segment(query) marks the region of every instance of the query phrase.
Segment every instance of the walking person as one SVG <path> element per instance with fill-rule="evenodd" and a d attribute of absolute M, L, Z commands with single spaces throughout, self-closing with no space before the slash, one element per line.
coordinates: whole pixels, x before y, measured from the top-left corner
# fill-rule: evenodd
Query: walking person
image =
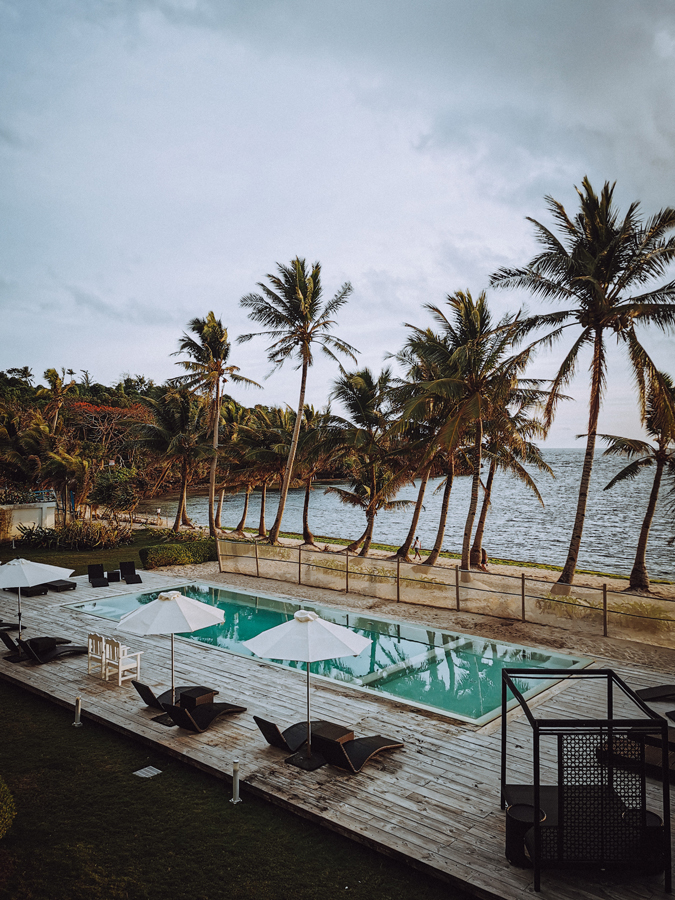
<path fill-rule="evenodd" d="M 420 551 L 421 549 L 421 544 L 419 536 L 417 536 L 414 543 L 413 547 L 414 553 L 414 560 L 422 559 Z"/>

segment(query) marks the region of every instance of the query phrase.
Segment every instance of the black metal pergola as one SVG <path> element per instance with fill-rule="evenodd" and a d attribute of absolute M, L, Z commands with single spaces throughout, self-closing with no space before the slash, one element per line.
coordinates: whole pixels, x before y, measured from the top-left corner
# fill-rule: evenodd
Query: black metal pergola
<path fill-rule="evenodd" d="M 672 891 L 668 722 L 645 704 L 612 669 L 588 669 L 579 671 L 524 668 L 504 668 L 502 677 L 501 808 L 532 807 L 531 827 L 526 823 L 523 840 L 534 870 L 534 890 L 540 891 L 541 868 L 624 867 L 651 873 L 664 872 L 664 890 Z M 538 718 L 517 684 L 525 680 L 558 680 L 605 681 L 605 718 Z M 513 704 L 514 697 L 532 729 L 532 778 L 516 784 L 507 780 L 509 764 L 509 735 L 508 710 Z M 647 810 L 647 775 L 661 781 L 661 810 Z M 542 742 L 553 745 L 554 769 L 547 772 L 547 783 L 542 783 Z M 627 699 L 635 711 L 635 717 L 615 717 L 617 698 Z M 510 755 L 522 771 L 524 747 L 518 746 L 517 759 Z"/>

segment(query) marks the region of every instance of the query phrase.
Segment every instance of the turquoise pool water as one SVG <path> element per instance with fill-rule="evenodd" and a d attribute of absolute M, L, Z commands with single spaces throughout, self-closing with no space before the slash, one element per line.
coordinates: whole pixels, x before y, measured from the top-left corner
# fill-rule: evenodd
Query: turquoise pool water
<path fill-rule="evenodd" d="M 312 674 L 324 677 L 476 724 L 483 724 L 501 713 L 501 669 L 510 666 L 541 668 L 583 668 L 590 660 L 472 636 L 349 613 L 306 602 L 298 603 L 261 595 L 251 595 L 202 584 L 191 584 L 172 589 L 224 610 L 224 623 L 181 637 L 244 656 L 254 656 L 242 643 L 291 618 L 298 609 L 312 609 L 327 620 L 350 628 L 374 641 L 360 656 L 329 660 L 310 664 Z M 158 596 L 156 591 L 67 604 L 71 608 L 114 621 Z M 532 695 L 555 683 L 522 679 L 519 684 L 521 692 Z M 305 670 L 305 663 L 275 660 L 286 667 Z"/>

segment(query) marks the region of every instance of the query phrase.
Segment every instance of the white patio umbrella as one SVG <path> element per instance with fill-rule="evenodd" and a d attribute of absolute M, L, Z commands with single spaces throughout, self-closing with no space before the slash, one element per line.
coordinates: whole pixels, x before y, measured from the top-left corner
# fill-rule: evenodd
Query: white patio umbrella
<path fill-rule="evenodd" d="M 153 601 L 123 616 L 116 628 L 117 631 L 140 635 L 171 634 L 171 685 L 172 697 L 175 702 L 174 663 L 174 633 L 191 633 L 224 621 L 224 611 L 187 596 L 176 590 L 162 593 Z"/>
<path fill-rule="evenodd" d="M 307 759 L 311 761 L 310 691 L 310 662 L 349 656 L 357 656 L 373 642 L 347 628 L 327 621 L 321 618 L 314 612 L 306 610 L 298 610 L 293 619 L 274 627 L 243 643 L 253 653 L 263 658 L 306 662 L 307 680 Z M 313 767 L 311 762 L 305 768 Z"/>
<path fill-rule="evenodd" d="M 70 577 L 75 569 L 59 567 L 17 558 L 0 566 L 0 588 L 13 588 L 18 589 L 18 601 L 19 637 L 21 637 L 22 625 L 21 596 L 21 588 L 30 587 L 56 580 Z"/>

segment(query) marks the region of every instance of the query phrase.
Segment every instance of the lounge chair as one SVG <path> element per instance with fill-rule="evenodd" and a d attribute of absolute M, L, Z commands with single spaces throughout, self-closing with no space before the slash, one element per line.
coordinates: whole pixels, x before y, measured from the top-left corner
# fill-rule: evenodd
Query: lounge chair
<path fill-rule="evenodd" d="M 19 629 L 19 623 L 12 623 L 0 621 L 0 631 L 4 631 L 17 630 Z"/>
<path fill-rule="evenodd" d="M 141 577 L 136 572 L 135 563 L 133 560 L 128 562 L 121 562 L 119 567 L 121 578 L 128 584 L 142 583 Z"/>
<path fill-rule="evenodd" d="M 27 586 L 21 588 L 21 597 L 32 597 L 47 594 L 48 590 L 48 586 L 45 584 L 40 584 L 29 587 Z M 13 587 L 7 587 L 2 590 L 18 595 L 19 588 Z"/>
<path fill-rule="evenodd" d="M 670 701 L 675 701 L 675 684 L 666 684 L 634 691 L 638 697 L 645 702 Z"/>
<path fill-rule="evenodd" d="M 205 732 L 217 717 L 247 711 L 245 707 L 220 702 L 200 704 L 189 710 L 183 708 L 179 706 L 168 704 L 163 705 L 164 710 L 179 727 L 197 733 Z"/>
<path fill-rule="evenodd" d="M 253 715 L 253 718 L 268 744 L 282 750 L 293 753 L 297 752 L 307 739 L 307 721 L 294 724 L 282 732 L 276 724 Z M 311 728 L 324 724 L 322 720 L 311 720 Z"/>
<path fill-rule="evenodd" d="M 386 750 L 396 749 L 405 746 L 402 742 L 379 736 L 364 737 L 342 743 L 316 735 L 312 740 L 312 747 L 324 757 L 327 763 L 355 774 L 361 771 L 364 765 L 375 755 Z"/>
<path fill-rule="evenodd" d="M 59 646 L 55 646 L 49 650 L 39 652 L 28 642 L 19 639 L 19 645 L 26 655 L 27 659 L 38 664 L 44 664 L 58 658 L 64 657 L 68 655 L 83 655 L 87 654 L 88 650 L 87 646 L 73 645 L 71 644 Z"/>
<path fill-rule="evenodd" d="M 132 679 L 131 683 L 135 688 L 147 706 L 165 712 L 165 704 L 169 703 L 173 700 L 175 702 L 171 689 L 165 691 L 157 696 L 150 687 L 137 681 Z M 195 686 L 180 686 L 175 688 L 175 693 L 177 699 L 182 692 L 190 689 Z"/>
<path fill-rule="evenodd" d="M 5 631 L 0 631 L 0 639 L 11 652 L 3 657 L 4 661 L 15 662 L 25 661 L 27 657 L 23 652 L 19 644 Z M 54 637 L 43 637 L 29 639 L 28 643 L 35 642 L 35 649 L 39 652 L 50 649 L 58 645 L 67 645 L 71 643 L 69 639 Z"/>

